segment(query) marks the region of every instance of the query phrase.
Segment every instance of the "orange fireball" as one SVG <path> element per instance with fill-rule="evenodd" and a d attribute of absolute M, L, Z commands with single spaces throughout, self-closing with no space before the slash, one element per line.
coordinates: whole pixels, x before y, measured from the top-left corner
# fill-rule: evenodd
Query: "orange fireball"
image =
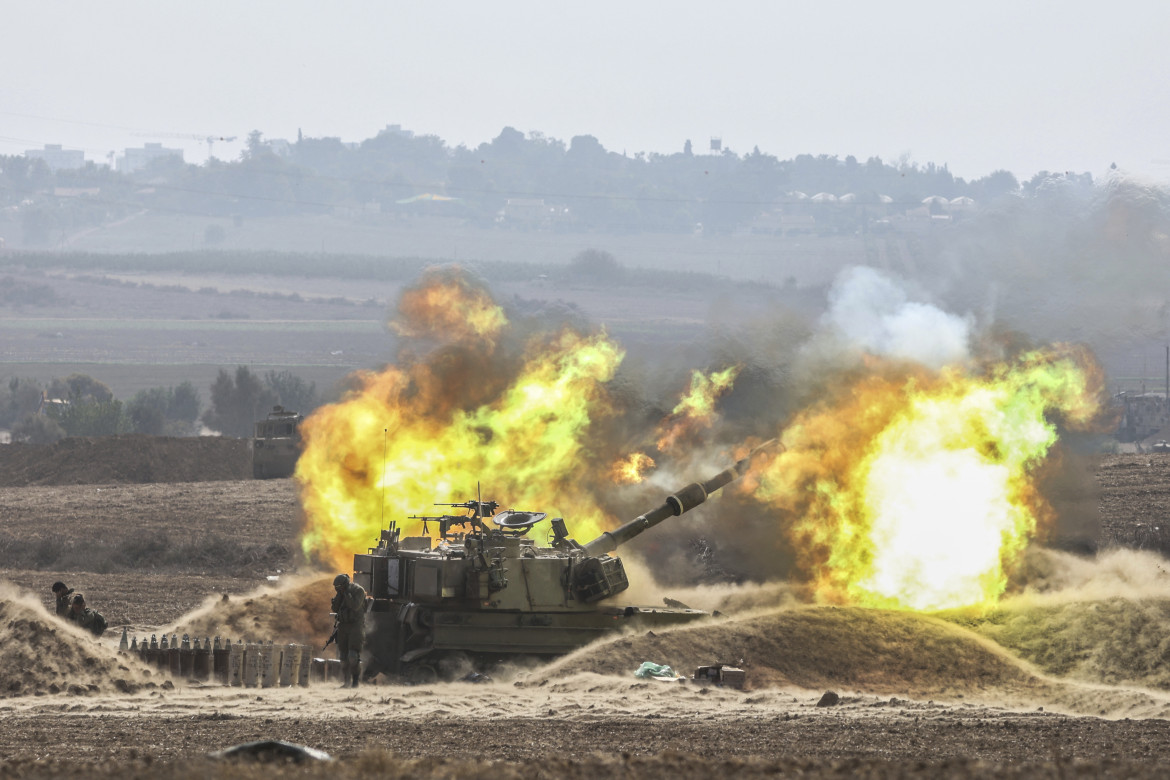
<path fill-rule="evenodd" d="M 702 428 L 709 427 L 714 423 L 716 402 L 719 397 L 730 390 L 739 372 L 739 366 L 733 366 L 707 375 L 699 371 L 693 371 L 689 389 L 662 423 L 656 446 L 660 452 L 668 452 L 680 441 Z"/>
<path fill-rule="evenodd" d="M 439 276 L 405 295 L 398 322 L 401 331 L 425 332 L 456 312 L 468 313 L 467 326 L 439 329 L 461 343 L 436 350 L 426 361 L 357 375 L 357 386 L 340 402 L 319 408 L 302 425 L 304 448 L 295 470 L 306 520 L 301 539 L 304 551 L 345 570 L 354 553 L 375 545 L 380 529 L 411 514 L 436 514 L 434 503 L 497 499 L 519 508 L 564 513 L 578 535 L 589 539 L 605 526 L 604 514 L 576 474 L 589 454 L 588 429 L 595 417 L 609 413 L 610 404 L 606 388 L 624 353 L 602 333 L 582 334 L 567 330 L 531 339 L 518 358 L 495 358 L 496 338 L 507 329 L 504 312 L 480 291 Z M 421 532 L 421 523 L 406 524 L 406 535 Z M 498 370 L 496 360 L 508 365 Z"/>
<path fill-rule="evenodd" d="M 933 609 L 994 603 L 1005 591 L 1008 571 L 1052 511 L 1034 486 L 1038 468 L 1057 440 L 1056 416 L 1069 428 L 1087 429 L 1100 414 L 1101 374 L 1088 352 L 1074 347 L 1033 352 L 976 374 L 954 367 L 935 373 L 901 367 L 870 375 L 850 386 L 837 403 L 822 403 L 798 415 L 782 436 L 786 450 L 770 464 L 755 495 L 793 518 L 788 529 L 800 563 L 822 599 L 833 602 L 911 609 Z"/>

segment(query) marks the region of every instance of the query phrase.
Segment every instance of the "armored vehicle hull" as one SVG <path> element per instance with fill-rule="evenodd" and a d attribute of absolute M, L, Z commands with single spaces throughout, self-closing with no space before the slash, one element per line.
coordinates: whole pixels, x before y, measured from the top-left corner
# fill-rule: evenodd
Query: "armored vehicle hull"
<path fill-rule="evenodd" d="M 496 661 L 518 656 L 550 657 L 564 654 L 615 631 L 677 624 L 710 616 L 707 612 L 690 609 L 598 605 L 565 586 L 589 566 L 586 559 L 536 547 L 527 539 L 503 538 L 501 547 L 487 546 L 485 566 L 464 548 L 401 551 L 393 557 L 372 553 L 355 555 L 355 579 L 372 598 L 367 620 L 367 673 L 426 678 L 438 675 L 446 659 L 467 655 L 478 661 Z M 620 560 L 605 556 L 602 589 L 625 589 L 628 585 Z M 421 546 L 427 538 L 403 540 Z"/>
<path fill-rule="evenodd" d="M 419 518 L 440 525 L 437 543 L 428 536 L 400 538 L 395 523 L 382 532 L 378 546 L 354 557 L 354 579 L 368 594 L 366 676 L 380 673 L 408 679 L 427 679 L 442 675 L 449 659 L 469 657 L 475 660 L 499 661 L 520 656 L 548 657 L 564 654 L 613 632 L 673 625 L 710 617 L 708 612 L 680 607 L 623 606 L 606 603 L 629 586 L 622 560 L 608 553 L 668 517 L 681 515 L 705 501 L 707 496 L 744 474 L 749 466 L 751 455 L 703 483 L 693 483 L 667 497 L 660 506 L 583 545 L 569 538 L 563 518 L 551 519 L 553 544 L 542 547 L 524 535 L 547 515 L 509 510 L 495 514 L 496 502 L 471 501 L 445 505 L 465 508 L 469 514 Z M 451 532 L 454 526 L 471 527 L 467 532 Z"/>
<path fill-rule="evenodd" d="M 299 425 L 303 421 L 303 417 L 295 412 L 289 411 L 280 406 L 276 406 L 266 419 L 255 424 L 252 453 L 253 457 L 253 475 L 256 479 L 279 478 L 289 477 L 293 474 L 300 451 Z"/>

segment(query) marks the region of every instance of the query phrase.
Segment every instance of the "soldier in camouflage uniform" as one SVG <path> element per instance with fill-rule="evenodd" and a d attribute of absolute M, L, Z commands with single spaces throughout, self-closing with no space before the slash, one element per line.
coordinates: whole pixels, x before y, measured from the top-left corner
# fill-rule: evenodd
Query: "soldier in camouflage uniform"
<path fill-rule="evenodd" d="M 72 599 L 70 610 L 68 617 L 70 621 L 75 622 L 82 628 L 88 630 L 96 637 L 100 637 L 104 632 L 107 626 L 107 622 L 104 617 L 94 610 L 86 607 L 84 598 L 82 594 L 75 594 Z"/>
<path fill-rule="evenodd" d="M 73 593 L 73 589 L 68 589 L 64 582 L 58 581 L 52 585 L 52 591 L 56 600 L 56 615 L 67 619 L 70 608 L 70 597 Z"/>
<path fill-rule="evenodd" d="M 334 580 L 335 595 L 331 602 L 331 611 L 336 615 L 338 656 L 341 661 L 343 687 L 357 687 L 359 682 L 360 660 L 364 637 L 364 616 L 366 608 L 366 594 L 364 588 L 350 580 L 347 574 L 338 574 Z"/>

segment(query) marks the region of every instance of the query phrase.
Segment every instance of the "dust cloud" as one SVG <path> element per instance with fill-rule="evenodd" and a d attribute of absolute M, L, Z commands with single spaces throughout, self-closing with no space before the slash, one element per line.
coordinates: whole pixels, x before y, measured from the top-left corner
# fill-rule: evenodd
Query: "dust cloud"
<path fill-rule="evenodd" d="M 162 633 L 204 638 L 220 638 L 226 641 L 271 641 L 278 644 L 285 643 L 305 644 L 321 648 L 332 630 L 333 620 L 328 611 L 333 594 L 332 574 L 310 573 L 291 577 L 277 585 L 264 587 L 243 596 L 222 595 L 209 597 L 202 606 L 162 629 Z"/>
<path fill-rule="evenodd" d="M 1027 558 L 1024 589 L 985 614 L 964 616 L 961 611 L 944 616 L 959 621 L 1051 675 L 1093 684 L 1131 686 L 1170 691 L 1170 672 L 1163 661 L 1170 646 L 1170 565 L 1158 554 L 1117 548 L 1091 559 L 1053 550 L 1034 550 Z"/>
<path fill-rule="evenodd" d="M 133 658 L 116 655 L 108 635 L 99 640 L 79 628 L 48 613 L 36 597 L 6 582 L 0 581 L 0 672 L 0 697 L 54 694 L 87 695 L 95 693 L 133 693 L 151 683 L 151 672 Z"/>

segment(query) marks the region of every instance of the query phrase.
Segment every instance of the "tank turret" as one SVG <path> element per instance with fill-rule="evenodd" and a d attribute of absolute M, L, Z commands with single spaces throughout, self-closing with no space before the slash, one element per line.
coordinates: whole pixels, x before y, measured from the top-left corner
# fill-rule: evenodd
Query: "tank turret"
<path fill-rule="evenodd" d="M 395 521 L 381 533 L 377 546 L 354 556 L 354 579 L 371 598 L 367 620 L 366 673 L 430 680 L 445 671 L 466 668 L 467 661 L 502 660 L 514 655 L 553 656 L 569 652 L 605 634 L 628 627 L 644 628 L 676 624 L 709 616 L 707 612 L 681 607 L 620 606 L 605 602 L 630 586 L 621 558 L 608 554 L 668 518 L 679 516 L 704 503 L 711 494 L 746 474 L 754 455 L 775 443 L 769 441 L 729 468 L 704 481 L 693 483 L 666 497 L 659 506 L 582 545 L 571 538 L 564 518 L 550 518 L 550 544 L 539 545 L 527 533 L 548 517 L 546 512 L 500 509 L 496 501 L 477 500 L 435 505 L 465 510 L 462 514 L 410 517 L 423 522 L 424 536 L 403 537 Z M 431 525 L 436 526 L 437 539 L 430 538 Z"/>

